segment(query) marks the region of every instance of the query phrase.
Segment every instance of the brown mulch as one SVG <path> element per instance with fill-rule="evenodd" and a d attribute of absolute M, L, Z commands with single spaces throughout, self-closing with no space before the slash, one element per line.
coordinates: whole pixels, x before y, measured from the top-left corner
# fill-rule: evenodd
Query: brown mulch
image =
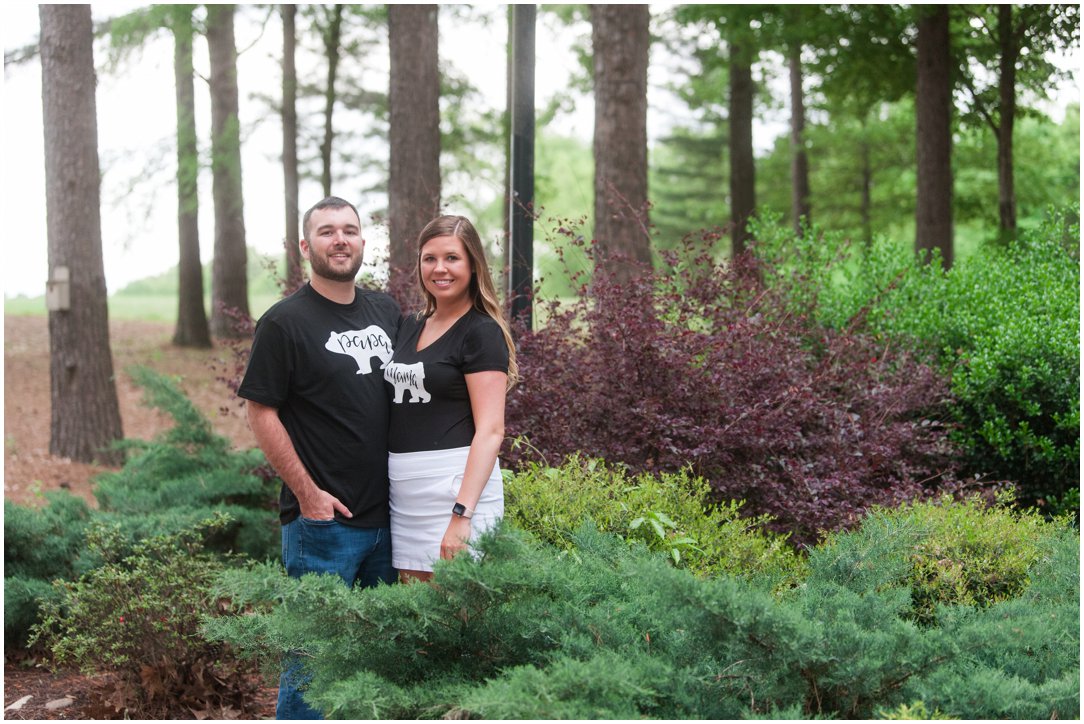
<path fill-rule="evenodd" d="M 48 325 L 47 317 L 4 316 L 4 499 L 28 505 L 43 504 L 43 492 L 64 487 L 94 504 L 91 479 L 106 468 L 49 455 L 50 419 L 50 381 Z M 142 392 L 124 371 L 132 365 L 145 365 L 162 374 L 179 377 L 181 389 L 211 421 L 215 431 L 231 439 L 238 447 L 254 447 L 254 439 L 224 383 L 216 379 L 232 352 L 222 344 L 211 350 L 182 349 L 171 346 L 172 327 L 170 323 L 121 320 L 110 322 L 110 336 L 123 431 L 128 438 L 150 439 L 173 424 L 167 415 L 142 405 Z M 224 405 L 233 411 L 225 416 L 219 412 Z"/>
<path fill-rule="evenodd" d="M 96 506 L 93 494 L 93 476 L 110 468 L 74 461 L 49 454 L 50 418 L 50 385 L 48 319 L 42 316 L 4 316 L 4 498 L 25 505 L 44 505 L 44 492 L 65 488 Z M 169 344 L 173 331 L 171 323 L 118 320 L 110 321 L 110 336 L 124 436 L 148 440 L 173 425 L 169 416 L 142 405 L 142 393 L 124 371 L 133 364 L 145 365 L 160 373 L 179 378 L 179 386 L 212 423 L 215 431 L 231 439 L 237 447 L 248 448 L 255 445 L 253 436 L 224 383 L 216 379 L 233 353 L 223 344 L 211 350 L 178 349 Z M 89 677 L 70 671 L 52 673 L 40 662 L 6 650 L 3 683 L 4 718 L 41 720 L 98 718 L 101 708 L 95 699 L 108 677 Z M 258 718 L 274 718 L 276 688 L 263 685 L 257 698 Z M 68 705 L 50 709 L 46 704 L 70 698 Z M 16 710 L 6 709 L 27 696 L 32 697 Z M 170 718 L 193 719 L 193 713 L 185 711 Z M 223 406 L 233 411 L 223 416 Z"/>
<path fill-rule="evenodd" d="M 51 672 L 39 663 L 24 669 L 19 663 L 5 662 L 3 684 L 4 718 L 15 720 L 77 720 L 119 718 L 102 699 L 115 689 L 108 675 L 87 676 L 75 671 Z M 251 682 L 258 691 L 248 707 L 257 714 L 243 715 L 235 709 L 201 712 L 186 710 L 171 713 L 167 718 L 187 720 L 207 718 L 216 720 L 237 719 L 274 719 L 277 694 L 277 687 L 269 685 L 257 674 L 252 674 Z"/>
<path fill-rule="evenodd" d="M 84 719 L 83 708 L 92 701 L 92 693 L 97 683 L 93 678 L 74 673 L 51 673 L 41 667 L 25 668 L 5 663 L 3 682 L 4 719 L 28 720 L 59 719 Z M 59 708 L 49 709 L 47 703 Z M 18 705 L 19 709 L 10 709 L 14 705 Z"/>

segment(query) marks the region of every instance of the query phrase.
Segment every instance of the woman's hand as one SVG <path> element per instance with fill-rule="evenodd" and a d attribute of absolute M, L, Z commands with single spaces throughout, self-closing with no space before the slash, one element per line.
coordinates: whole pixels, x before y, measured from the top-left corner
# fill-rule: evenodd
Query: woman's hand
<path fill-rule="evenodd" d="M 450 559 L 462 551 L 467 549 L 471 533 L 471 519 L 453 515 L 441 543 L 440 555 L 441 559 Z"/>

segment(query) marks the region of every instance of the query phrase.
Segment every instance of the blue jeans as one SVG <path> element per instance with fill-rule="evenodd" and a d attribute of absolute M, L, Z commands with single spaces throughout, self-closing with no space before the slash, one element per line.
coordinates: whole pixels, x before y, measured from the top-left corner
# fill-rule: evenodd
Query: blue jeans
<path fill-rule="evenodd" d="M 349 586 L 373 587 L 380 583 L 394 583 L 398 577 L 391 563 L 391 541 L 389 528 L 358 528 L 342 524 L 334 520 L 325 521 L 305 519 L 300 517 L 282 527 L 282 556 L 287 573 L 294 578 L 309 573 L 336 573 Z M 300 662 L 295 656 L 287 656 L 280 682 L 276 713 L 276 719 L 323 719 L 322 715 L 303 701 L 301 689 L 307 684 Z"/>

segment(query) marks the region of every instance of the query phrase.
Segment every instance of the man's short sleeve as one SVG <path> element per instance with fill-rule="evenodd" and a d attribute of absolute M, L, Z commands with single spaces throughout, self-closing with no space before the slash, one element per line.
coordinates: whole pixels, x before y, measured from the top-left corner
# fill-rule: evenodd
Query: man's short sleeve
<path fill-rule="evenodd" d="M 274 320 L 264 319 L 257 325 L 246 371 L 238 391 L 238 396 L 268 406 L 278 408 L 286 401 L 293 369 L 292 342 L 282 328 Z"/>

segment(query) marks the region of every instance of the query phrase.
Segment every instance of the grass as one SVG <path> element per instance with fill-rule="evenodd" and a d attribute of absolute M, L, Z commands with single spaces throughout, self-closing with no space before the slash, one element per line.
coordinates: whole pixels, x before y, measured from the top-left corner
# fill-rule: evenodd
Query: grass
<path fill-rule="evenodd" d="M 108 297 L 109 317 L 115 320 L 136 320 L 175 323 L 177 316 L 177 299 L 175 295 L 163 294 L 119 293 Z M 4 314 L 14 316 L 45 316 L 47 313 L 44 296 L 31 297 L 20 296 L 4 299 Z M 280 298 L 278 292 L 249 292 L 250 313 L 257 318 L 272 304 Z M 210 302 L 208 298 L 205 302 L 205 308 L 210 310 Z"/>
<path fill-rule="evenodd" d="M 108 302 L 110 319 L 153 321 L 174 324 L 177 316 L 176 269 L 160 275 L 137 282 L 109 296 Z M 279 299 L 279 292 L 274 283 L 274 270 L 268 270 L 263 257 L 253 256 L 249 266 L 255 270 L 250 281 L 249 295 L 250 313 L 257 319 L 272 304 Z M 984 242 L 984 230 L 973 225 L 957 224 L 954 236 L 955 255 L 957 260 L 967 257 L 979 249 Z M 4 299 L 4 314 L 15 316 L 46 316 L 44 296 L 29 297 L 19 296 Z M 559 272 L 551 270 L 549 283 L 554 288 L 547 294 L 545 281 L 539 299 L 556 296 L 562 300 L 562 306 L 573 298 L 568 291 L 568 282 L 558 278 Z M 535 328 L 546 322 L 544 309 L 540 305 L 535 308 Z M 913 238 L 913 229 L 909 237 L 896 234 L 897 238 Z M 210 301 L 207 297 L 204 308 L 210 310 Z M 211 284 L 207 278 L 206 289 Z"/>
<path fill-rule="evenodd" d="M 152 321 L 175 324 L 177 315 L 178 275 L 177 267 L 164 272 L 135 281 L 108 295 L 109 319 Z M 261 253 L 249 247 L 248 254 L 248 295 L 251 315 L 257 319 L 272 304 L 280 298 L 281 294 L 277 281 L 280 265 L 274 256 Z M 22 316 L 43 316 L 47 314 L 44 296 L 27 297 L 20 296 L 3 300 L 5 315 Z M 211 264 L 205 264 L 203 270 L 205 291 L 211 289 Z M 211 308 L 210 295 L 206 292 L 204 305 L 209 314 Z"/>

